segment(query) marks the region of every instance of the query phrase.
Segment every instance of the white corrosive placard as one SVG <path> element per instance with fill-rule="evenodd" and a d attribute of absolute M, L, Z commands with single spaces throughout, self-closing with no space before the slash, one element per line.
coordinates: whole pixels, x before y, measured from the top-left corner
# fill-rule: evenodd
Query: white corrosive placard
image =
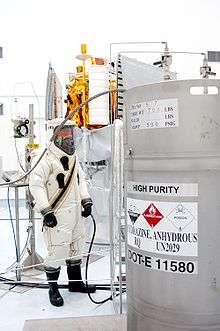
<path fill-rule="evenodd" d="M 128 249 L 128 255 L 127 253 L 128 260 L 132 261 L 135 264 L 139 265 L 143 267 L 147 270 L 154 270 L 174 273 L 187 274 L 198 274 L 198 262 L 193 260 L 181 260 L 170 259 L 164 258 L 160 258 L 157 256 L 152 256 L 148 254 L 141 254 L 140 252 L 136 252 L 135 250 Z"/>
<path fill-rule="evenodd" d="M 172 99 L 168 99 L 152 100 L 144 102 L 136 103 L 128 107 L 130 114 L 130 125 L 131 129 L 135 130 L 140 129 L 146 129 L 167 128 L 178 127 L 179 123 L 178 122 L 178 100 L 173 98 Z"/>
<path fill-rule="evenodd" d="M 150 201 L 127 198 L 127 235 L 128 245 L 135 247 L 148 252 L 178 256 L 198 256 L 198 202 L 174 202 Z"/>
<path fill-rule="evenodd" d="M 150 183 L 138 182 L 128 181 L 127 186 L 127 191 L 130 193 L 145 193 L 149 195 L 163 196 L 184 197 L 194 196 L 198 196 L 198 184 L 196 183 Z"/>

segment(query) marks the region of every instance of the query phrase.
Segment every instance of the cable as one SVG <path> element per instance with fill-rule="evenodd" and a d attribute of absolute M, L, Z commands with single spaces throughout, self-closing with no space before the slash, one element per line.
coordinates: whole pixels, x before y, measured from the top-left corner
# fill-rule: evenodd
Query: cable
<path fill-rule="evenodd" d="M 57 128 L 54 133 L 50 141 L 52 142 L 56 136 L 58 131 L 62 129 L 66 122 L 71 119 L 74 113 L 79 111 L 83 106 L 87 104 L 91 101 L 101 96 L 114 92 L 125 92 L 125 89 L 113 89 L 115 90 L 110 90 L 99 93 L 83 102 L 74 109 L 63 121 Z M 14 240 L 16 248 L 16 256 L 18 261 L 18 252 L 13 223 L 12 218 L 10 205 L 9 198 L 9 189 L 10 185 L 14 184 L 24 179 L 34 170 L 41 160 L 47 151 L 48 147 L 44 149 L 44 150 L 34 166 L 21 177 L 13 181 L 8 182 L 0 184 L 0 186 L 8 186 L 8 204 L 11 222 L 13 230 Z M 34 287 L 48 288 L 48 284 L 31 283 L 15 281 L 2 277 L 0 277 L 0 281 L 7 282 L 8 284 L 25 286 Z M 94 229 L 92 239 L 90 243 L 89 250 L 86 261 L 86 285 L 88 290 L 88 266 L 90 255 L 94 240 L 96 232 L 96 224 L 93 215 L 90 215 L 93 221 Z M 96 304 L 102 304 L 110 300 L 114 300 L 112 295 L 106 299 L 101 301 L 97 301 L 93 299 L 88 291 L 88 295 L 91 301 Z M 109 285 L 109 289 L 111 289 L 111 285 Z M 62 285 L 65 287 L 68 285 Z M 98 286 L 97 289 L 100 289 Z M 101 289 L 103 289 L 102 285 Z"/>
<path fill-rule="evenodd" d="M 48 284 L 44 284 L 37 282 L 30 282 L 16 281 L 12 279 L 7 278 L 0 276 L 0 282 L 3 282 L 4 284 L 13 285 L 18 286 L 16 285 L 33 288 L 34 287 L 45 289 L 46 289 L 50 286 Z M 107 284 L 95 284 L 97 290 L 111 290 L 111 284 L 109 283 Z M 92 241 L 90 244 L 89 252 L 87 256 L 87 260 L 89 261 L 88 257 L 91 255 L 91 250 L 93 243 L 96 231 L 96 227 L 95 226 L 94 231 Z M 30 231 L 24 247 L 22 251 L 22 255 L 23 254 L 28 242 L 30 234 Z M 62 289 L 68 288 L 68 285 L 66 284 L 59 284 L 59 288 L 64 288 Z M 117 292 L 120 288 L 118 283 L 114 283 L 114 285 Z M 111 299 L 109 298 L 103 302 L 96 302 L 91 298 L 92 299 L 94 303 L 99 304 L 103 303 Z M 87 274 L 88 272 L 88 264 L 86 265 L 87 269 Z M 127 288 L 123 288 L 123 294 L 126 289 Z M 123 284 L 124 286 L 127 284 Z M 14 262 L 12 265 L 12 267 L 14 263 L 15 264 Z M 8 269 L 11 268 L 10 266 Z M 118 296 L 118 295 L 119 294 L 115 295 Z M 88 280 L 87 283 L 88 285 Z"/>
<path fill-rule="evenodd" d="M 29 287 L 48 288 L 49 284 L 43 284 L 32 282 L 27 282 L 15 281 L 7 278 L 1 277 L 0 276 L 0 281 L 10 285 L 19 286 Z M 85 278 L 87 289 L 88 289 L 88 269 L 89 261 L 93 244 L 94 244 L 94 240 L 96 233 L 96 223 L 94 218 L 92 214 L 91 216 L 94 226 L 93 235 L 90 244 L 88 252 L 86 261 L 85 274 Z M 8 187 L 7 202 L 8 200 L 8 207 L 13 233 L 16 252 L 16 258 L 18 261 L 18 251 L 16 239 L 15 234 L 14 225 L 13 223 L 11 209 L 9 197 L 9 191 L 10 187 Z M 88 290 L 88 294 L 88 295 L 91 301 L 96 304 L 102 304 L 108 301 L 113 299 L 112 295 L 106 299 L 105 299 L 101 301 L 97 301 L 92 298 Z M 111 285 L 109 284 L 97 284 L 96 286 L 97 290 L 111 290 Z M 28 243 L 30 235 L 30 231 L 29 231 L 27 239 L 21 254 L 23 255 L 24 252 Z M 60 288 L 68 288 L 68 285 L 59 285 Z M 14 264 L 14 263 L 9 267 L 10 269 Z M 119 290 L 119 286 L 118 289 L 116 286 L 116 290 Z M 125 290 L 126 289 L 123 289 L 123 294 Z M 116 294 L 117 297 L 120 294 Z"/>
<path fill-rule="evenodd" d="M 90 244 L 86 261 L 85 272 L 85 280 L 87 289 L 87 293 L 91 301 L 96 304 L 102 304 L 110 300 L 114 300 L 113 299 L 112 295 L 109 297 L 101 301 L 98 301 L 94 300 L 89 292 L 88 279 L 88 268 L 90 256 L 90 254 L 93 244 L 96 233 L 96 223 L 94 218 L 92 214 L 90 215 L 91 217 L 93 222 L 93 226 L 94 226 L 92 238 Z"/>
<path fill-rule="evenodd" d="M 14 281 L 14 280 L 0 276 L 0 282 L 2 282 L 5 284 L 17 286 L 18 285 L 20 286 L 33 288 L 34 287 L 39 288 L 46 289 L 50 288 L 48 284 L 44 284 L 33 282 Z M 88 282 L 87 278 L 88 274 L 88 270 L 89 258 L 91 254 L 91 251 L 93 244 L 96 232 L 96 224 L 93 216 L 91 215 L 93 222 L 94 226 L 94 230 L 91 242 L 90 243 L 89 251 L 87 256 L 86 265 L 86 285 L 88 289 Z M 111 290 L 111 284 L 95 284 L 97 290 Z M 96 304 L 102 304 L 108 301 L 113 299 L 112 296 L 104 300 L 99 302 L 94 300 L 91 296 L 89 292 L 88 295 L 91 301 Z M 63 289 L 68 288 L 68 284 L 59 284 L 59 288 Z M 120 290 L 119 284 L 116 283 L 114 284 L 116 291 Z M 123 294 L 126 290 L 126 288 L 123 288 Z M 27 240 L 25 246 L 27 245 L 28 239 Z M 115 295 L 118 297 L 119 293 Z M 26 248 L 24 247 L 23 251 Z"/>
<path fill-rule="evenodd" d="M 90 244 L 86 261 L 85 272 L 85 278 L 86 286 L 88 291 L 88 295 L 91 301 L 95 304 L 103 304 L 109 300 L 113 300 L 113 296 L 112 295 L 105 299 L 101 301 L 98 301 L 94 300 L 89 292 L 88 287 L 88 271 L 89 261 L 94 240 L 96 233 L 96 223 L 94 218 L 92 214 L 91 216 L 93 223 L 94 228 L 92 238 Z M 46 288 L 46 289 L 50 286 L 47 284 L 43 284 L 31 282 L 29 282 L 13 281 L 13 280 L 2 277 L 0 277 L 0 281 L 11 285 L 18 285 L 28 287 Z M 111 290 L 111 284 L 97 284 L 96 287 L 97 290 Z M 68 285 L 61 284 L 60 286 L 59 284 L 59 288 L 68 288 Z M 125 293 L 126 289 L 127 288 L 123 288 L 122 292 Z M 119 284 L 117 288 L 116 286 L 116 290 L 120 290 Z M 117 296 L 121 293 L 117 293 L 116 296 Z"/>
<path fill-rule="evenodd" d="M 18 182 L 24 179 L 34 170 L 41 160 L 45 154 L 47 150 L 47 148 L 45 148 L 41 155 L 33 167 L 27 172 L 22 176 L 19 178 L 13 181 L 8 182 L 4 183 L 0 183 L 0 187 L 7 186 L 9 186 Z"/>
<path fill-rule="evenodd" d="M 9 289 L 0 296 L 0 300 L 8 294 L 12 289 L 16 287 L 16 285 L 12 285 Z"/>
<path fill-rule="evenodd" d="M 41 282 L 43 283 L 38 282 L 16 281 L 12 279 L 7 278 L 0 276 L 0 282 L 3 282 L 4 284 L 11 285 L 17 285 L 25 287 L 35 287 L 45 289 L 49 288 L 49 284 L 48 283 L 44 284 L 45 281 Z M 100 283 L 96 284 L 96 289 L 101 290 L 111 290 L 111 285 L 109 284 L 98 284 Z M 59 284 L 58 286 L 63 289 L 66 288 L 70 285 L 66 284 Z M 116 290 L 118 290 L 119 286 L 118 284 L 114 286 L 116 286 Z M 73 281 L 77 281 L 79 280 L 75 280 Z M 125 289 L 124 287 L 123 291 Z M 55 280 L 54 282 L 56 282 Z"/>
<path fill-rule="evenodd" d="M 27 231 L 28 233 L 27 238 L 24 246 L 22 250 L 20 255 L 20 259 L 22 259 L 24 255 L 29 242 L 32 229 L 29 225 Z M 5 274 L 11 271 L 13 271 L 13 267 L 16 265 L 17 261 L 14 261 L 9 267 L 8 266 L 4 272 L 0 272 L 0 276 L 1 275 Z"/>
<path fill-rule="evenodd" d="M 26 249 L 29 241 L 30 240 L 30 236 L 31 230 L 30 232 L 31 227 L 29 226 L 27 230 L 28 233 L 26 241 L 24 247 L 21 252 L 20 255 L 20 259 L 22 259 Z M 17 158 L 19 165 L 22 171 L 25 173 L 25 170 L 21 162 L 18 151 L 16 138 L 14 138 L 14 142 Z M 5 272 L 1 272 L 0 275 L 4 274 L 10 271 L 11 268 L 13 268 L 17 261 L 15 261 L 7 268 Z M 8 200 L 8 207 L 10 215 L 10 219 L 13 225 L 12 217 L 11 216 L 11 212 L 9 198 Z M 15 242 L 16 244 L 14 229 L 14 225 L 13 227 L 13 233 Z M 16 252 L 16 258 L 17 256 L 17 250 Z M 9 190 L 9 185 L 8 187 L 8 192 Z M 17 243 L 16 246 L 17 248 Z"/>
<path fill-rule="evenodd" d="M 16 265 L 17 261 L 15 261 L 8 267 L 7 267 L 5 271 L 1 272 L 0 271 L 0 275 L 6 274 L 11 271 L 13 271 L 14 266 Z M 26 249 L 30 238 L 30 231 L 29 231 L 24 247 L 22 250 L 21 254 L 20 255 L 20 259 L 22 259 L 24 255 Z"/>
<path fill-rule="evenodd" d="M 70 119 L 71 119 L 74 113 L 79 111 L 82 107 L 86 105 L 93 100 L 104 95 L 115 92 L 124 92 L 127 90 L 123 89 L 113 89 L 115 90 L 110 90 L 99 93 L 89 98 L 85 101 L 83 102 L 79 105 L 72 111 L 70 113 L 57 128 L 54 133 L 50 141 L 52 142 L 56 136 L 58 131 L 62 129 L 66 122 Z M 16 180 L 4 183 L 0 183 L 0 187 L 5 186 L 11 185 L 16 183 L 24 179 L 34 170 L 41 160 L 47 151 L 50 145 L 48 147 L 44 149 L 38 160 L 36 162 L 34 166 L 22 176 Z"/>
<path fill-rule="evenodd" d="M 18 162 L 21 169 L 25 174 L 25 170 L 21 162 L 18 151 L 17 147 L 17 143 L 16 138 L 14 138 L 14 142 L 17 158 Z"/>

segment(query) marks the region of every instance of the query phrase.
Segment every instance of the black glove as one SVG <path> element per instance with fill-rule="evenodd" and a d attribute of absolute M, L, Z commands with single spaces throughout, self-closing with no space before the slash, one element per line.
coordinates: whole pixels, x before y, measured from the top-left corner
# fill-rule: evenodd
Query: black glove
<path fill-rule="evenodd" d="M 83 207 L 84 209 L 82 212 L 82 216 L 85 217 L 87 217 L 91 215 L 92 211 L 92 204 L 88 204 Z"/>
<path fill-rule="evenodd" d="M 86 198 L 82 200 L 81 203 L 81 204 L 83 208 L 82 215 L 83 217 L 87 217 L 91 215 L 92 211 L 92 206 L 93 204 L 91 198 Z"/>
<path fill-rule="evenodd" d="M 57 225 L 57 220 L 53 212 L 51 212 L 49 213 L 44 216 L 43 225 L 49 227 L 53 228 L 54 227 Z"/>

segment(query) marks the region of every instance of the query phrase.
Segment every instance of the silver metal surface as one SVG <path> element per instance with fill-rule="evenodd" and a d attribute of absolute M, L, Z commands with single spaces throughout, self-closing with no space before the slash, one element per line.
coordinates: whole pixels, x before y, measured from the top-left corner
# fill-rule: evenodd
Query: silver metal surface
<path fill-rule="evenodd" d="M 113 207 L 114 209 L 114 188 L 115 190 L 114 181 L 114 164 L 115 156 L 114 151 L 115 146 L 114 131 L 113 126 L 111 126 L 111 165 L 112 163 L 111 172 L 111 182 L 110 186 L 109 205 L 109 233 L 110 253 L 110 274 L 111 294 L 114 299 L 116 292 L 114 287 L 115 271 L 115 225 L 115 217 Z"/>
<path fill-rule="evenodd" d="M 196 203 L 198 207 L 198 256 L 181 256 L 170 253 L 164 255 L 145 250 L 129 245 L 128 248 L 143 256 L 149 256 L 153 258 L 164 258 L 177 261 L 190 260 L 198 262 L 198 273 L 192 275 L 149 269 L 140 263 L 136 263 L 127 257 L 127 287 L 128 309 L 128 331 L 200 331 L 220 330 L 220 247 L 219 243 L 220 233 L 220 210 L 219 206 L 220 186 L 220 95 L 205 94 L 201 95 L 191 95 L 190 91 L 191 87 L 198 87 L 217 86 L 220 90 L 220 80 L 208 80 L 193 80 L 164 82 L 136 88 L 126 92 L 126 98 L 125 108 L 126 112 L 125 145 L 125 171 L 126 181 L 150 183 L 198 183 L 198 196 L 189 197 L 155 196 L 142 192 L 136 193 L 125 190 L 126 197 L 156 203 Z M 131 106 L 143 102 L 166 99 L 177 99 L 178 105 L 179 124 L 174 127 L 165 127 L 150 129 L 131 129 Z"/>
<path fill-rule="evenodd" d="M 122 237 L 123 214 L 124 216 L 123 209 L 123 166 L 124 162 L 123 153 L 123 130 L 122 123 L 120 120 L 116 120 L 115 123 L 114 142 L 115 140 L 114 153 L 114 161 L 113 165 L 114 169 L 114 174 L 113 181 L 115 185 L 114 188 L 114 204 L 113 208 L 115 217 L 114 220 L 114 227 L 115 231 L 114 235 L 115 253 L 115 257 L 114 266 L 115 270 L 118 275 L 119 285 L 119 313 L 121 314 L 123 313 L 122 300 L 123 290 L 122 292 L 123 260 L 123 255 L 124 251 L 123 247 L 125 243 Z M 118 268 L 116 267 L 118 263 Z"/>
<path fill-rule="evenodd" d="M 118 309 L 118 305 L 116 301 L 113 302 L 115 310 L 122 314 L 123 312 L 123 304 L 122 300 L 123 290 L 122 286 L 123 284 L 123 255 L 123 251 L 124 242 L 122 238 L 122 224 L 123 220 L 122 191 L 123 169 L 123 141 L 122 122 L 119 120 L 115 120 L 112 131 L 112 167 L 111 180 L 110 201 L 109 206 L 110 222 L 109 226 L 110 230 L 110 270 L 111 286 L 112 296 L 116 298 L 115 280 L 119 285 L 119 312 Z"/>
<path fill-rule="evenodd" d="M 209 51 L 207 52 L 208 56 L 208 62 L 220 62 L 220 52 L 218 51 Z"/>
<path fill-rule="evenodd" d="M 16 267 L 16 278 L 19 282 L 21 280 L 21 276 L 20 259 L 20 236 L 19 219 L 19 189 L 16 185 L 15 188 L 15 210 L 16 228 L 16 248 L 17 254 L 16 258 L 17 262 Z"/>
<path fill-rule="evenodd" d="M 123 313 L 122 298 L 123 293 L 122 292 L 122 247 L 123 243 L 121 231 L 122 231 L 122 207 L 123 191 L 122 186 L 123 188 L 123 161 L 122 163 L 123 157 L 123 150 L 122 145 L 123 137 L 122 132 L 120 132 L 119 139 L 119 162 L 118 183 L 118 240 L 119 244 L 118 242 L 119 249 L 118 247 L 119 265 L 119 311 L 121 315 Z"/>

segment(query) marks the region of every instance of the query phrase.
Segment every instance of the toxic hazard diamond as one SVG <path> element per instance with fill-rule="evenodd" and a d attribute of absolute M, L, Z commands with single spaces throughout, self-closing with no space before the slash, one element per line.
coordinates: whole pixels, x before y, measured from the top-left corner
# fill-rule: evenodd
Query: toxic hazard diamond
<path fill-rule="evenodd" d="M 178 204 L 170 213 L 167 217 L 168 221 L 169 219 L 173 225 L 180 231 L 181 231 L 184 229 L 191 223 L 195 220 L 195 218 L 191 213 L 184 205 L 180 204 Z"/>
<path fill-rule="evenodd" d="M 161 213 L 152 202 L 144 212 L 143 215 L 146 220 L 148 223 L 152 228 L 158 224 L 164 217 Z"/>

